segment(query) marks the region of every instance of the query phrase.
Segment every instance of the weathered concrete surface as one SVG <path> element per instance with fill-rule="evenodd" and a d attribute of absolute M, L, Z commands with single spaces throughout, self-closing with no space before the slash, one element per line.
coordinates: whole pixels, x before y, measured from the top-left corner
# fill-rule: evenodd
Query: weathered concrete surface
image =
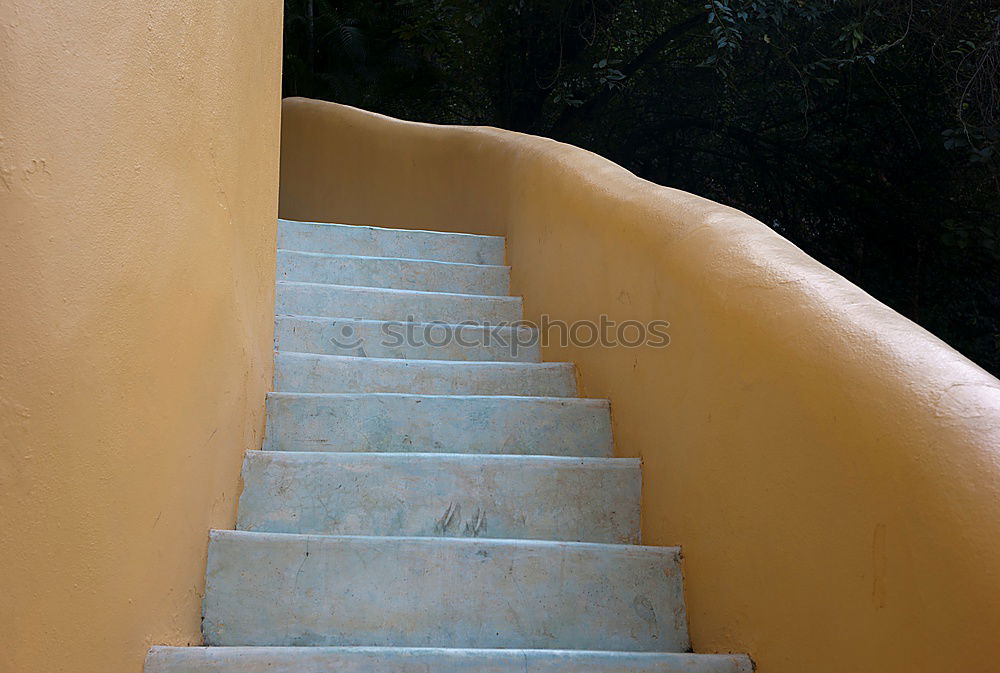
<path fill-rule="evenodd" d="M 471 362 L 387 359 L 283 352 L 275 353 L 275 390 L 281 392 L 342 393 L 380 392 L 437 395 L 510 395 L 568 397 L 576 395 L 575 369 L 573 363 Z"/>
<path fill-rule="evenodd" d="M 265 532 L 397 536 L 431 536 L 533 539 L 632 544 L 639 543 L 640 464 L 639 459 L 396 453 L 310 453 L 250 451 L 246 457 L 242 473 L 245 486 L 239 501 L 238 530 Z"/>
<path fill-rule="evenodd" d="M 536 329 L 511 327 L 493 328 L 471 325 L 449 325 L 437 323 L 405 323 L 386 321 L 304 316 L 278 316 L 275 321 L 275 348 L 282 351 L 403 359 L 533 362 L 541 362 L 539 334 Z"/>
<path fill-rule="evenodd" d="M 509 267 L 493 265 L 477 265 L 427 260 L 328 254 L 278 249 L 277 254 L 277 280 L 443 292 L 466 294 L 503 296 L 509 293 Z"/>
<path fill-rule="evenodd" d="M 403 538 L 295 535 L 213 530 L 210 537 L 206 592 L 203 607 L 203 631 L 208 645 L 338 645 L 533 648 L 653 651 L 685 651 L 689 648 L 678 549 L 583 543 L 449 538 Z"/>
<path fill-rule="evenodd" d="M 378 288 L 281 281 L 276 284 L 276 314 L 281 315 L 299 315 L 341 318 L 358 318 L 402 321 L 458 323 L 467 322 L 496 324 L 517 322 L 521 317 L 521 299 L 517 297 L 500 297 Z"/>
<path fill-rule="evenodd" d="M 749 659 L 741 655 L 709 655 L 682 653 L 610 652 L 570 650 L 470 649 L 346 647 L 256 647 L 175 648 L 153 647 L 147 656 L 145 673 L 752 673 L 753 667 Z"/>
<path fill-rule="evenodd" d="M 566 398 L 491 396 L 430 396 L 395 394 L 322 394 L 270 393 L 267 398 L 267 421 L 264 449 L 278 451 L 442 452 L 446 453 L 587 456 L 604 457 L 612 455 L 612 436 L 609 403 L 605 400 Z"/>
<path fill-rule="evenodd" d="M 504 239 L 500 237 L 349 225 L 296 222 L 287 220 L 278 220 L 277 248 L 324 253 L 423 259 L 463 263 L 498 265 L 504 264 Z"/>

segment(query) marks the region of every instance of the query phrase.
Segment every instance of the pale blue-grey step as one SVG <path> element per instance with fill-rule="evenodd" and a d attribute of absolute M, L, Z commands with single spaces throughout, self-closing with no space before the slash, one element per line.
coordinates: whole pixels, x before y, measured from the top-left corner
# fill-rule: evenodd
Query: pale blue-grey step
<path fill-rule="evenodd" d="M 306 316 L 277 316 L 275 323 L 275 348 L 283 351 L 400 359 L 484 361 L 541 362 L 539 330 L 526 327 L 490 327 L 433 323 L 415 323 Z"/>
<path fill-rule="evenodd" d="M 278 219 L 277 248 L 314 252 L 382 257 L 395 257 L 490 265 L 502 265 L 504 261 L 505 243 L 502 237 L 351 225 L 298 222 Z"/>
<path fill-rule="evenodd" d="M 599 399 L 487 396 L 431 396 L 396 394 L 327 394 L 271 393 L 267 395 L 267 413 L 264 449 L 276 451 L 429 452 L 483 454 L 550 455 L 607 457 L 612 455 L 612 432 L 609 402 Z"/>
<path fill-rule="evenodd" d="M 457 538 L 318 536 L 214 530 L 210 536 L 202 628 L 207 645 L 356 645 L 412 647 L 532 648 L 684 652 L 689 651 L 679 549 L 567 542 Z"/>
<path fill-rule="evenodd" d="M 277 280 L 443 292 L 466 294 L 503 296 L 509 294 L 509 267 L 496 265 L 478 265 L 427 260 L 328 254 L 278 249 L 277 254 Z"/>
<path fill-rule="evenodd" d="M 281 281 L 276 284 L 276 314 L 421 322 L 441 322 L 454 324 L 466 322 L 495 325 L 515 323 L 521 319 L 522 307 L 521 297 L 501 297 L 337 285 Z"/>
<path fill-rule="evenodd" d="M 564 650 L 403 648 L 355 647 L 152 647 L 146 656 L 145 673 L 753 673 L 753 664 L 746 655 Z"/>
<path fill-rule="evenodd" d="M 237 530 L 289 533 L 400 536 L 444 536 L 556 540 L 630 544 L 639 543 L 641 475 L 639 459 L 455 454 L 270 452 L 250 451 L 245 458 L 242 475 L 245 486 L 239 501 Z"/>
<path fill-rule="evenodd" d="M 512 395 L 558 397 L 572 397 L 576 395 L 575 366 L 571 363 L 476 362 L 370 358 L 277 351 L 274 363 L 274 387 L 277 392 L 347 393 L 379 392 L 430 395 Z"/>

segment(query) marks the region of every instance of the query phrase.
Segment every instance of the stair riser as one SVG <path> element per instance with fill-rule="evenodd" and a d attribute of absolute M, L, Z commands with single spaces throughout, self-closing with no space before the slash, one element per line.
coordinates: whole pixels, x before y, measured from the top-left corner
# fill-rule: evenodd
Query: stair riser
<path fill-rule="evenodd" d="M 639 541 L 640 474 L 638 460 L 391 454 L 326 454 L 249 452 L 244 464 L 243 477 L 245 485 L 239 504 L 238 530 L 263 532 L 396 536 L 435 536 L 557 540 L 633 544 Z"/>
<path fill-rule="evenodd" d="M 215 531 L 210 542 L 203 626 L 207 645 L 347 645 L 582 649 L 648 651 L 685 651 L 689 648 L 681 589 L 681 572 L 676 549 L 522 541 L 297 536 Z"/>
<path fill-rule="evenodd" d="M 487 363 L 392 360 L 277 352 L 275 356 L 274 390 L 282 392 L 333 393 L 355 393 L 376 392 L 430 395 L 510 395 L 571 397 L 576 394 L 574 365 L 567 363 Z"/>
<path fill-rule="evenodd" d="M 266 648 L 152 648 L 146 660 L 146 673 L 752 673 L 753 667 L 748 657 L 733 655 L 701 655 L 681 653 L 579 652 L 532 650 L 455 650 L 387 648 Z"/>
<path fill-rule="evenodd" d="M 279 220 L 277 236 L 278 248 L 285 249 L 333 254 L 422 259 L 475 264 L 502 265 L 504 261 L 504 240 L 498 237 L 461 235 L 422 231 L 385 229 L 348 225 L 326 225 Z"/>
<path fill-rule="evenodd" d="M 417 322 L 441 322 L 450 324 L 469 323 L 494 325 L 515 323 L 521 319 L 521 299 L 514 297 L 495 297 L 472 295 L 432 293 L 344 286 L 285 282 L 276 283 L 276 314 L 281 315 L 293 315 Z"/>
<path fill-rule="evenodd" d="M 541 362 L 539 335 L 536 330 L 507 328 L 483 328 L 471 326 L 340 319 L 323 319 L 303 317 L 280 316 L 276 319 L 275 334 L 276 348 L 284 351 L 366 357 L 429 360 L 531 362 Z"/>
<path fill-rule="evenodd" d="M 606 457 L 612 455 L 612 437 L 609 405 L 604 400 L 484 397 L 438 397 L 395 395 L 346 395 L 324 396 L 271 394 L 267 400 L 267 426 L 264 449 L 279 451 L 424 452 L 483 454 L 520 454 Z"/>
<path fill-rule="evenodd" d="M 501 266 L 471 265 L 400 259 L 329 255 L 285 250 L 279 250 L 277 254 L 277 280 L 456 293 L 464 294 L 501 296 L 509 294 L 509 268 Z"/>

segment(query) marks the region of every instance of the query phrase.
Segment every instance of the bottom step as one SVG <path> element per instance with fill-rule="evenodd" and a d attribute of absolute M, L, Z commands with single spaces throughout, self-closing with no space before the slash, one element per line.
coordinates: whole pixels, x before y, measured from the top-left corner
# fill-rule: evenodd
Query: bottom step
<path fill-rule="evenodd" d="M 681 652 L 690 650 L 683 601 L 680 548 L 566 542 L 461 538 L 336 536 L 216 531 L 210 533 L 202 628 L 206 644 L 214 646 L 305 646 L 436 647 Z"/>
<path fill-rule="evenodd" d="M 152 647 L 146 658 L 145 673 L 456 673 L 751 673 L 753 667 L 749 658 L 742 655 L 704 655 L 700 654 L 553 650 L 471 649 L 347 647 Z"/>

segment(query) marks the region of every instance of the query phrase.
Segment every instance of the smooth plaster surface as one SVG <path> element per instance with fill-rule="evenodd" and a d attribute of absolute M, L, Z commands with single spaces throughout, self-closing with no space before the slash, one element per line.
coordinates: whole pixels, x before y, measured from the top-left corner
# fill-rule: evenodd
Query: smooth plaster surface
<path fill-rule="evenodd" d="M 152 2 L 8 0 L 0 4 L 0 340 L 0 671 L 15 673 L 139 673 L 150 644 L 198 644 L 208 529 L 233 525 L 243 453 L 261 443 L 265 393 L 270 387 L 277 186 L 281 2 L 228 3 L 175 0 Z"/>
<path fill-rule="evenodd" d="M 280 213 L 282 218 L 506 235 L 513 293 L 524 295 L 527 319 L 547 313 L 560 320 L 669 320 L 671 343 L 667 348 L 547 347 L 545 359 L 577 362 L 584 395 L 611 398 L 618 455 L 643 457 L 643 539 L 650 544 L 683 544 L 691 641 L 698 652 L 749 651 L 761 673 L 838 673 L 844 668 L 882 673 L 993 672 L 1000 624 L 1000 382 L 930 334 L 812 259 L 763 224 L 731 208 L 644 181 L 596 155 L 564 144 L 490 128 L 444 127 L 404 122 L 330 103 L 288 98 L 283 105 Z"/>

